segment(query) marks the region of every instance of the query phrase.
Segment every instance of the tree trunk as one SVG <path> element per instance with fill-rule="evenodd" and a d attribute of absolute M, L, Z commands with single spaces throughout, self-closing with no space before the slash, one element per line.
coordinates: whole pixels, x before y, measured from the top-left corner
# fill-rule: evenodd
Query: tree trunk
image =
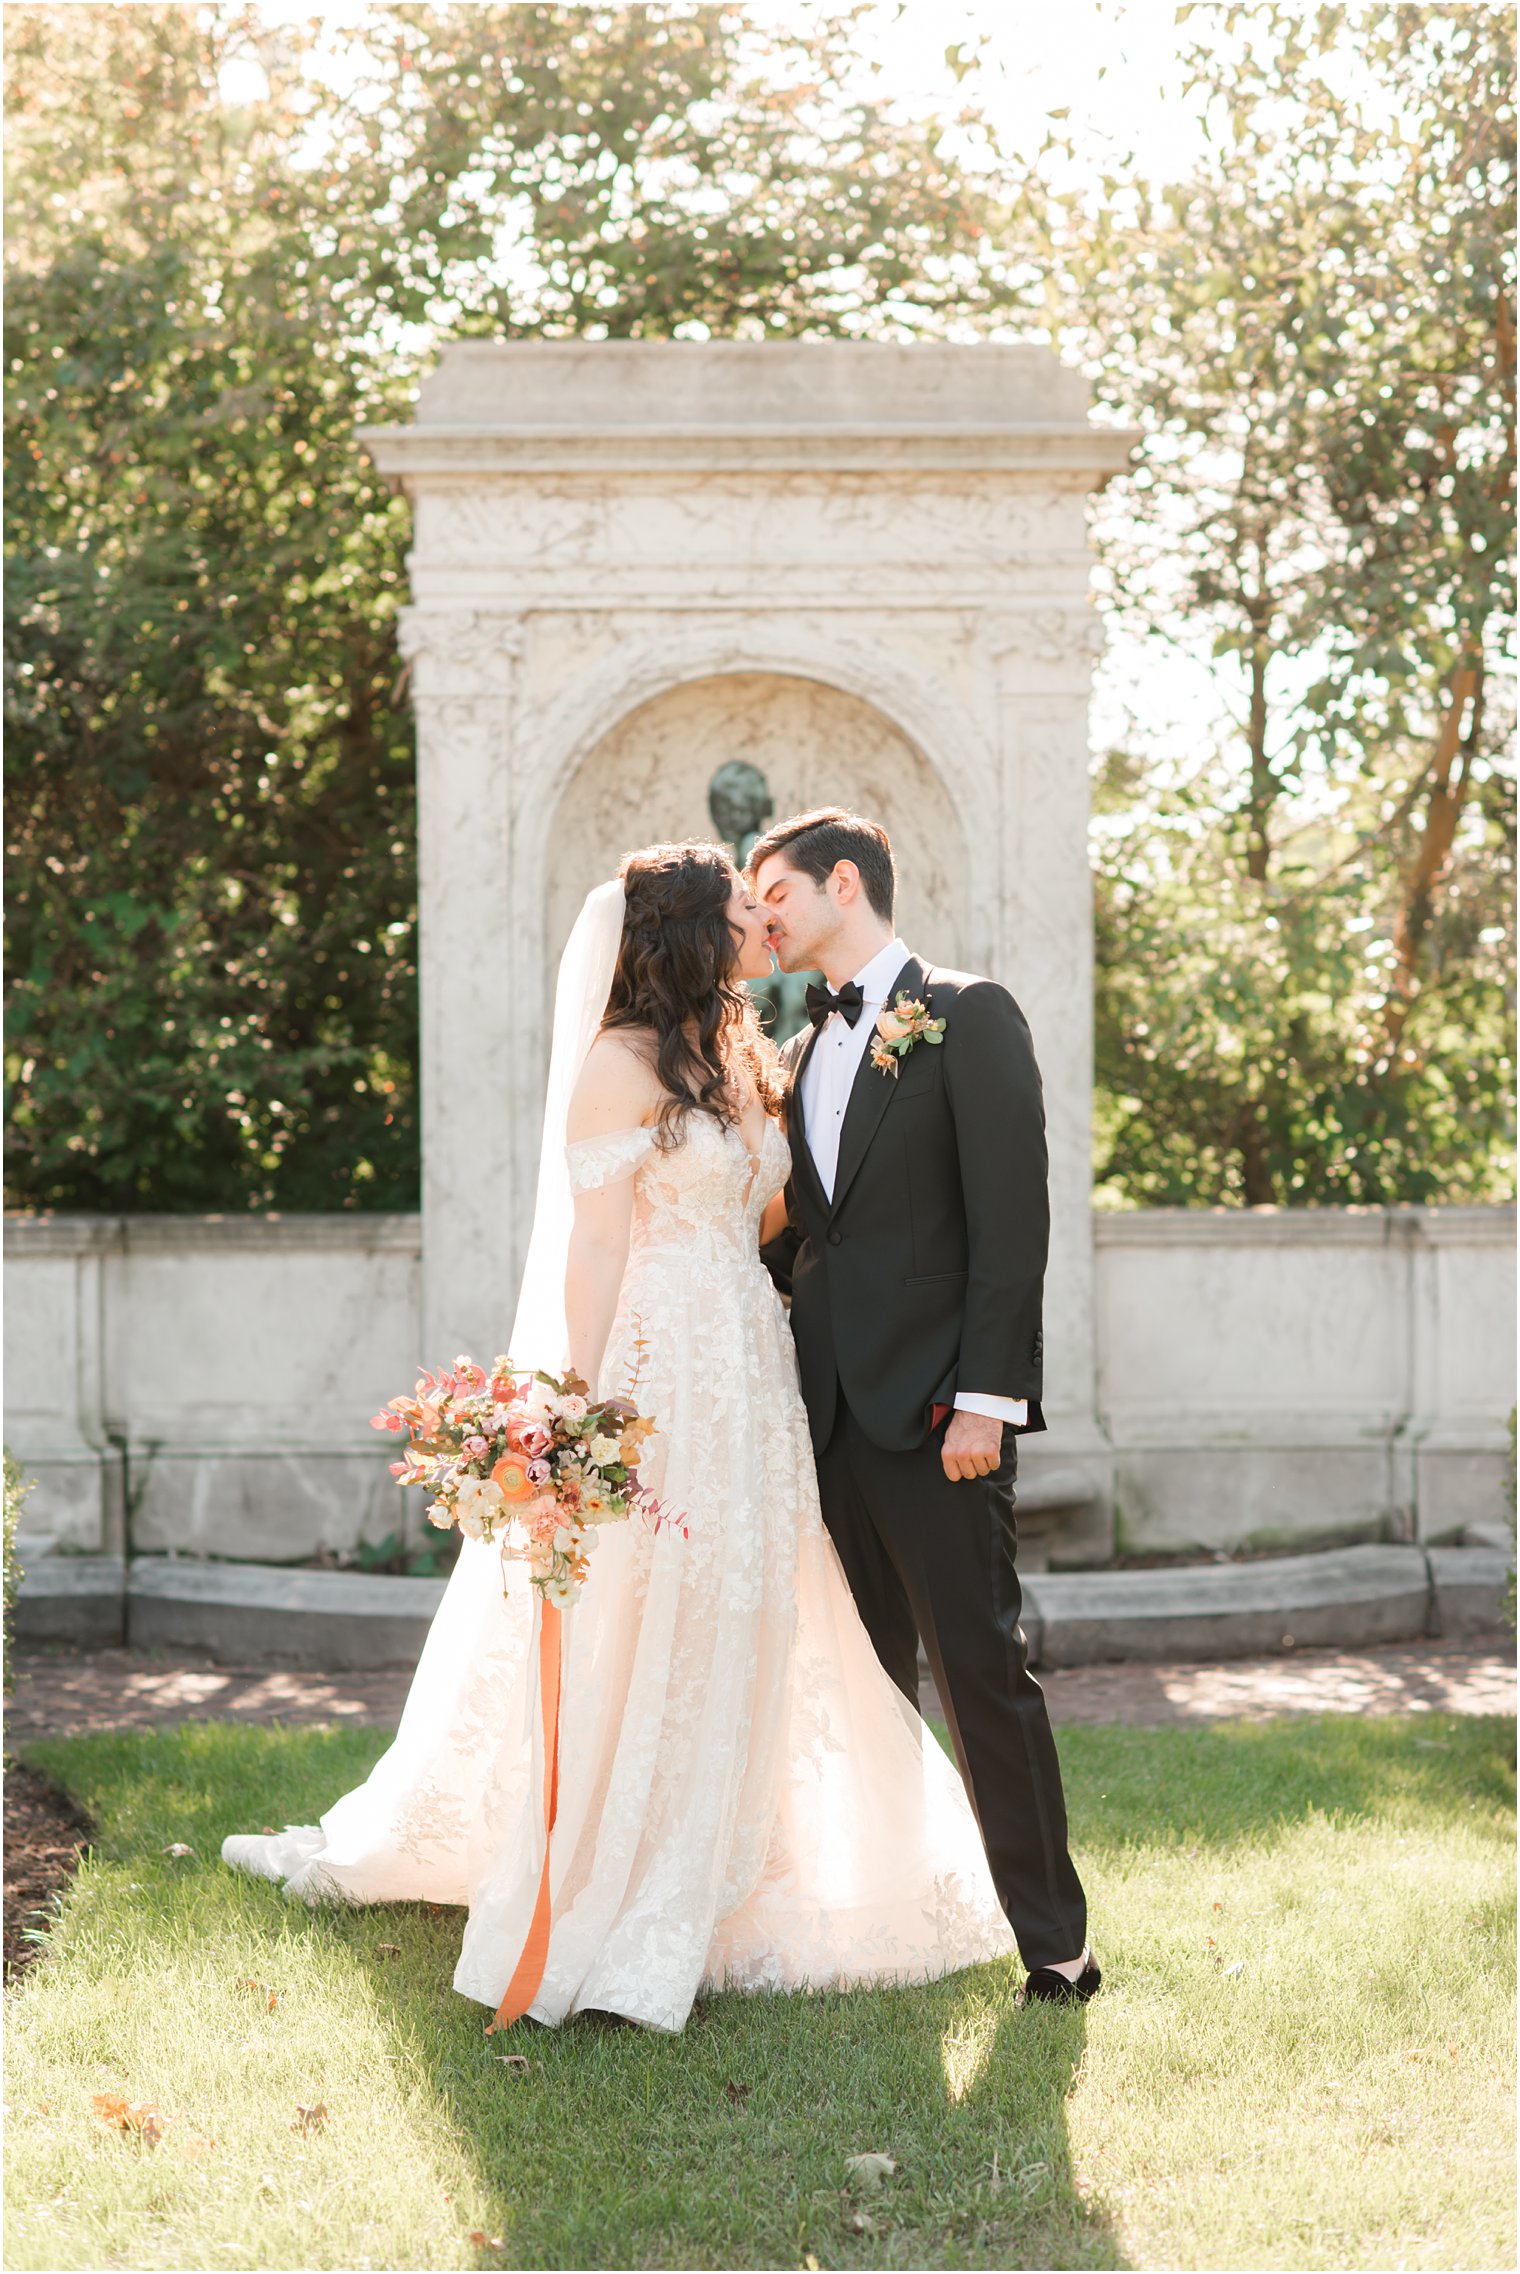
<path fill-rule="evenodd" d="M 1424 823 L 1416 853 L 1404 877 L 1400 905 L 1394 926 L 1395 973 L 1383 1015 L 1389 1062 L 1396 1053 L 1418 992 L 1421 951 L 1435 915 L 1438 890 L 1445 874 L 1470 783 L 1472 764 L 1481 731 L 1483 682 L 1481 660 L 1466 656 L 1450 672 L 1448 700 L 1438 728 Z M 1462 734 L 1463 713 L 1468 712 L 1467 733 Z"/>
<path fill-rule="evenodd" d="M 1248 1100 L 1242 1108 L 1238 1124 L 1238 1147 L 1241 1159 L 1244 1200 L 1250 1206 L 1275 1204 L 1277 1195 L 1268 1165 L 1260 1105 L 1256 1100 Z"/>
<path fill-rule="evenodd" d="M 1250 704 L 1248 728 L 1250 764 L 1249 833 L 1247 852 L 1248 875 L 1258 884 L 1267 881 L 1271 851 L 1268 823 L 1277 787 L 1266 757 L 1268 715 L 1265 684 L 1268 655 L 1268 643 L 1259 635 L 1253 644 L 1250 657 Z"/>

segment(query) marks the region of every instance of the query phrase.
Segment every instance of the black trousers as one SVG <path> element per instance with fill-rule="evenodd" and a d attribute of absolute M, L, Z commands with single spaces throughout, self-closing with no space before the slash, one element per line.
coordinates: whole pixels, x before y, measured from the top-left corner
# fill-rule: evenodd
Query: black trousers
<path fill-rule="evenodd" d="M 945 1714 L 954 1751 L 984 1841 L 995 1886 L 1028 1969 L 1073 1958 L 1085 1947 L 1086 1898 L 1068 1851 L 1066 1813 L 1058 1759 L 1042 1691 L 1028 1669 L 1015 1558 L 1014 1484 L 1018 1438 L 1005 1428 L 1001 1464 L 987 1479 L 951 1481 L 943 1473 L 939 1430 L 914 1452 L 886 1452 L 867 1439 L 839 1388 L 833 1434 L 818 1464 L 822 1512 L 867 1630 L 887 1672 L 917 1708 L 920 1636 Z"/>

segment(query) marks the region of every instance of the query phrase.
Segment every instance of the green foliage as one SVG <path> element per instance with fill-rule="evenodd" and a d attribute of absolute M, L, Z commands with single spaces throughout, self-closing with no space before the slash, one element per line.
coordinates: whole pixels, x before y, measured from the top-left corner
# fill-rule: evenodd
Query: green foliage
<path fill-rule="evenodd" d="M 1134 763 L 1112 756 L 1098 779 L 1095 841 L 1097 1137 L 1099 1203 L 1155 1205 L 1482 1202 L 1509 1198 L 1513 1040 L 1508 904 L 1514 878 L 1512 788 L 1495 774 L 1484 786 L 1462 888 L 1444 908 L 1439 983 L 1426 983 L 1420 1014 L 1424 1047 L 1384 1063 L 1383 1024 L 1390 962 L 1386 878 L 1357 864 L 1287 862 L 1265 883 L 1252 879 L 1218 813 L 1218 771 L 1175 784 L 1137 783 Z"/>
<path fill-rule="evenodd" d="M 1208 161 L 1174 184 L 1113 165 L 1095 197 L 1037 198 L 1023 164 L 974 171 L 978 119 L 910 120 L 847 90 L 858 32 L 850 12 L 788 36 L 728 7 L 399 6 L 274 30 L 239 0 L 201 7 L 12 7 L 7 14 L 9 383 L 6 695 L 10 766 L 9 1198 L 22 1206 L 103 1209 L 411 1207 L 418 1191 L 412 730 L 394 646 L 408 516 L 365 464 L 355 427 L 405 416 L 416 372 L 454 336 L 873 335 L 1040 328 L 1089 365 L 1103 411 L 1138 424 L 1147 446 L 1098 509 L 1104 600 L 1124 630 L 1191 659 L 1218 728 L 1173 734 L 1137 700 L 1102 764 L 1094 845 L 1098 923 L 1098 1186 L 1114 1202 L 1490 1200 L 1510 1190 L 1515 836 L 1507 646 L 1513 616 L 1514 32 L 1504 10 L 1449 4 L 1185 9 L 1192 96 L 1209 117 Z M 268 92 L 224 100 L 226 72 L 263 73 Z"/>
<path fill-rule="evenodd" d="M 940 154 L 940 131 L 842 93 L 850 19 L 771 38 L 729 7 L 384 6 L 357 23 L 268 28 L 252 6 L 14 7 L 7 12 L 9 398 L 6 674 L 12 946 L 7 1068 L 11 1201 L 26 1206 L 110 1210 L 407 1208 L 418 1195 L 413 740 L 394 648 L 408 516 L 361 457 L 356 426 L 405 415 L 415 374 L 450 336 L 898 333 L 992 316 L 1014 298 L 980 190 Z M 224 101 L 219 73 L 264 71 L 268 95 Z"/>
<path fill-rule="evenodd" d="M 3 1450 L 3 1518 L 0 1523 L 3 1540 L 3 1627 L 4 1687 L 8 1694 L 13 1682 L 11 1662 L 12 1652 L 11 1613 L 24 1573 L 16 1555 L 16 1536 L 23 1507 L 35 1483 L 24 1471 L 7 1445 Z"/>
<path fill-rule="evenodd" d="M 1095 372 L 1100 401 L 1146 434 L 1138 468 L 1108 491 L 1100 521 L 1105 585 L 1125 628 L 1193 658 L 1226 710 L 1212 748 L 1176 748 L 1132 709 L 1129 737 L 1103 769 L 1098 830 L 1100 1181 L 1126 1201 L 1493 1199 L 1508 1191 L 1512 1125 L 1514 793 L 1506 755 L 1513 710 L 1506 665 L 1513 622 L 1515 30 L 1505 11 L 1446 5 L 1300 8 L 1260 3 L 1188 9 L 1190 89 L 1210 121 L 1209 157 L 1191 178 L 1159 188 L 1116 174 L 1100 202 L 1069 214 L 1061 319 Z"/>
<path fill-rule="evenodd" d="M 447 1576 L 456 1562 L 461 1535 L 453 1529 L 447 1535 L 433 1534 L 432 1541 L 420 1547 L 407 1545 L 400 1533 L 390 1532 L 376 1543 L 360 1542 L 355 1559 L 358 1570 L 368 1575 L 398 1575 L 430 1578 Z"/>

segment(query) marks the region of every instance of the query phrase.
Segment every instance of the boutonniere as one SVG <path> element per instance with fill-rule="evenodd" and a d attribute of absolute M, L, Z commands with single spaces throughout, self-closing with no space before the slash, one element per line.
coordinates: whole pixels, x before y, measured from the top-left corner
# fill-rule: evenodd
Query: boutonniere
<path fill-rule="evenodd" d="M 898 994 L 895 1004 L 884 1008 L 877 1016 L 870 1054 L 873 1067 L 896 1078 L 900 1062 L 921 1040 L 937 1046 L 943 1041 L 947 1020 L 931 1018 L 924 1002 L 909 998 L 904 991 Z"/>

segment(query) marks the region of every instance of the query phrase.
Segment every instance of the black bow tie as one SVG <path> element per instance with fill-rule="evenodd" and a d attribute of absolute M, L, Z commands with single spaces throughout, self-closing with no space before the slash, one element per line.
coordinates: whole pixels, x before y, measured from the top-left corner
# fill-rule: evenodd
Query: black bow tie
<path fill-rule="evenodd" d="M 830 1015 L 837 1011 L 852 1029 L 858 1021 L 865 1000 L 859 985 L 852 981 L 843 986 L 837 994 L 822 986 L 811 983 L 807 986 L 805 999 L 808 1015 L 814 1028 L 820 1028 Z"/>

